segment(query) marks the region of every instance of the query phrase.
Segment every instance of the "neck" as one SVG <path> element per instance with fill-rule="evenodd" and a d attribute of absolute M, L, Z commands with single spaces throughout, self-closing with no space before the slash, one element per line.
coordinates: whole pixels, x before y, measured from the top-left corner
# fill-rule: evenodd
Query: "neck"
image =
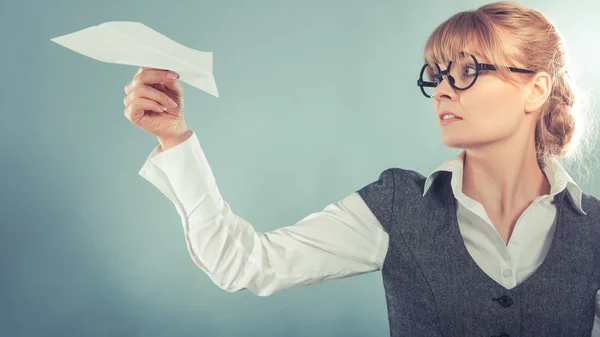
<path fill-rule="evenodd" d="M 464 157 L 463 182 L 462 190 L 465 195 L 480 202 L 488 211 L 500 216 L 508 216 L 525 207 L 535 200 L 539 196 L 550 193 L 550 184 L 542 169 L 538 165 L 535 152 L 535 145 L 533 140 L 525 146 L 517 146 L 523 143 L 520 139 L 512 144 L 487 144 L 485 148 L 476 148 L 465 150 Z"/>

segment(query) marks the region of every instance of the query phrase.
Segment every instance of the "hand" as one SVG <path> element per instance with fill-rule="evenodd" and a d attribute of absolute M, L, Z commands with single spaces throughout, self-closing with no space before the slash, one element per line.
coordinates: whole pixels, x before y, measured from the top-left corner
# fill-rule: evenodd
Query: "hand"
<path fill-rule="evenodd" d="M 175 79 L 171 79 L 166 76 L 171 73 L 175 74 L 179 77 L 176 73 L 163 69 L 140 67 L 138 71 L 134 76 L 132 81 L 125 86 L 125 91 L 127 95 L 124 99 L 125 110 L 124 111 L 125 116 L 134 124 L 146 131 L 156 136 L 162 144 L 174 139 L 181 139 L 182 135 L 187 134 L 188 130 L 184 118 L 184 113 L 183 86 Z M 171 102 L 175 102 L 177 106 L 171 105 Z"/>

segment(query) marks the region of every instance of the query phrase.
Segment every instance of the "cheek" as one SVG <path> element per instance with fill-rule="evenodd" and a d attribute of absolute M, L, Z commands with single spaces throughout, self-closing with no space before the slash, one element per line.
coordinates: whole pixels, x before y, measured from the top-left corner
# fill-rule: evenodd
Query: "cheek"
<path fill-rule="evenodd" d="M 494 80 L 477 82 L 471 89 L 466 91 L 459 97 L 460 103 L 464 110 L 465 115 L 468 121 L 487 131 L 491 128 L 496 129 L 503 129 L 507 128 L 512 129 L 517 122 L 520 121 L 520 114 L 523 108 L 515 88 L 499 80 Z M 470 90 L 476 88 L 478 90 Z"/>

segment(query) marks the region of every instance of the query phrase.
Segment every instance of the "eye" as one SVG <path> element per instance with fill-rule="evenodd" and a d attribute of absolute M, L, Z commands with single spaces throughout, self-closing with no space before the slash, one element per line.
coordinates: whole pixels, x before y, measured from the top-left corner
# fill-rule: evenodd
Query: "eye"
<path fill-rule="evenodd" d="M 434 67 L 432 66 L 430 66 L 426 68 L 425 74 L 427 78 L 427 81 L 437 83 L 438 81 L 438 73 Z"/>
<path fill-rule="evenodd" d="M 462 66 L 462 70 L 461 74 L 464 76 L 474 76 L 477 72 L 476 68 L 474 64 L 463 64 Z"/>

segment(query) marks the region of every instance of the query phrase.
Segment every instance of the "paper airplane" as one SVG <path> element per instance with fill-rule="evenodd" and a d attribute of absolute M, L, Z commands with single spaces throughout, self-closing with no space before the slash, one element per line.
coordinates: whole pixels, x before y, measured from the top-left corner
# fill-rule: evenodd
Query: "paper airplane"
<path fill-rule="evenodd" d="M 213 69 L 212 52 L 204 52 L 184 46 L 174 41 L 139 22 L 119 21 L 112 21 L 93 26 L 75 32 L 49 39 L 54 42 L 79 53 L 102 62 L 140 66 L 172 70 L 180 75 L 180 80 L 214 96 L 219 97 L 218 91 L 213 76 Z"/>

